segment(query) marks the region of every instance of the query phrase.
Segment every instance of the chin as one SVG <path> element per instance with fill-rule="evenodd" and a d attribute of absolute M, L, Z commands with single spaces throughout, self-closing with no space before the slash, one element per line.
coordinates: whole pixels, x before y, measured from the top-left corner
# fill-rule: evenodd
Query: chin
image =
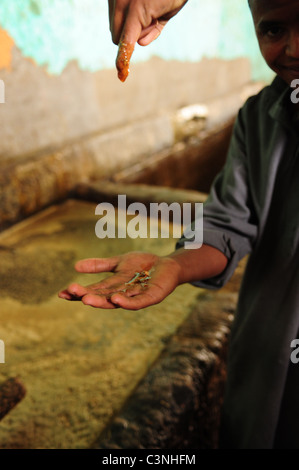
<path fill-rule="evenodd" d="M 290 86 L 294 80 L 299 80 L 299 70 L 295 69 L 289 69 L 281 67 L 282 68 L 272 68 L 272 70 Z"/>

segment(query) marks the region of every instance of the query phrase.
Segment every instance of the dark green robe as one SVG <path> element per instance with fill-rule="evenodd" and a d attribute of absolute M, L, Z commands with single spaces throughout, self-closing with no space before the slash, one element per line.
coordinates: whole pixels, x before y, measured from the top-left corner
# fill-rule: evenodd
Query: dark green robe
<path fill-rule="evenodd" d="M 222 421 L 221 447 L 236 449 L 270 449 L 276 447 L 299 448 L 299 432 L 295 426 L 299 421 L 299 365 L 291 362 L 291 341 L 299 337 L 299 124 L 296 108 L 291 101 L 292 90 L 277 76 L 273 83 L 261 91 L 257 96 L 251 97 L 240 111 L 235 126 L 225 167 L 215 180 L 208 200 L 204 207 L 204 243 L 216 247 L 228 257 L 228 267 L 219 277 L 194 283 L 201 287 L 215 289 L 220 288 L 229 280 L 241 258 L 250 253 L 240 292 L 238 306 L 231 332 L 227 382 Z M 177 247 L 181 247 L 188 236 L 187 230 Z"/>

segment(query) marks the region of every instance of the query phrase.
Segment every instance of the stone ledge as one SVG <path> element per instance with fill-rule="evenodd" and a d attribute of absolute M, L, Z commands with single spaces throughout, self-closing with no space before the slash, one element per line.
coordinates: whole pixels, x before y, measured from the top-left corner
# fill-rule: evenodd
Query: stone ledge
<path fill-rule="evenodd" d="M 136 390 L 131 396 L 122 411 L 113 421 L 95 446 L 101 449 L 216 449 L 218 445 L 218 438 L 221 408 L 226 377 L 226 358 L 229 334 L 237 299 L 237 292 L 224 292 L 201 295 L 193 311 L 167 344 L 163 353 Z"/>
<path fill-rule="evenodd" d="M 102 133 L 95 132 L 70 142 L 59 148 L 45 149 L 29 154 L 3 160 L 0 178 L 0 230 L 5 228 L 43 209 L 52 204 L 66 199 L 80 182 L 96 180 L 107 180 L 126 183 L 142 183 L 208 192 L 211 182 L 224 163 L 232 126 L 236 112 L 246 97 L 258 91 L 262 85 L 254 83 L 239 88 L 233 93 L 207 103 L 207 115 L 199 127 L 194 124 L 192 116 L 185 121 L 180 122 L 180 136 L 185 135 L 182 141 L 176 142 L 175 112 L 157 115 Z"/>
<path fill-rule="evenodd" d="M 131 166 L 113 174 L 111 180 L 116 183 L 129 184 L 144 184 L 156 186 L 166 186 L 170 188 L 182 189 L 186 189 L 208 193 L 212 183 L 216 175 L 222 168 L 225 162 L 233 128 L 235 116 L 227 121 L 225 121 L 211 129 L 202 131 L 199 135 L 186 142 L 181 142 Z"/>
<path fill-rule="evenodd" d="M 122 167 L 114 162 L 114 170 L 110 164 L 105 167 L 98 162 L 97 156 L 102 150 L 97 135 L 81 142 L 75 142 L 62 149 L 42 152 L 12 161 L 8 160 L 3 163 L 0 178 L 0 231 L 17 222 L 53 204 L 66 199 L 76 191 L 77 186 L 81 183 L 95 181 L 102 182 L 106 181 L 116 182 L 122 178 L 124 183 L 130 182 L 126 175 L 131 175 L 132 179 L 139 179 L 141 167 L 143 174 L 148 173 L 150 180 L 145 183 L 166 186 L 170 186 L 183 189 L 188 188 L 187 173 L 181 183 L 177 183 L 177 179 L 183 172 L 179 169 L 183 163 L 181 158 L 191 159 L 194 165 L 197 160 L 200 165 L 200 155 L 203 151 L 202 160 L 210 156 L 212 159 L 209 165 L 213 175 L 213 157 L 219 154 L 216 150 L 226 134 L 219 133 L 219 128 L 215 128 L 193 144 L 183 143 L 177 148 L 172 146 L 161 152 L 155 152 L 146 158 L 140 158 L 136 163 L 136 154 L 134 164 L 124 160 Z M 180 166 L 177 171 L 173 171 L 173 163 Z M 210 150 L 204 153 L 205 141 Z M 220 156 L 222 163 L 225 157 L 222 152 Z M 169 174 L 174 178 L 169 185 Z M 119 162 L 123 154 L 120 148 Z M 155 173 L 151 175 L 154 167 Z M 112 157 L 107 157 L 107 162 Z M 159 174 L 159 178 L 155 177 Z"/>

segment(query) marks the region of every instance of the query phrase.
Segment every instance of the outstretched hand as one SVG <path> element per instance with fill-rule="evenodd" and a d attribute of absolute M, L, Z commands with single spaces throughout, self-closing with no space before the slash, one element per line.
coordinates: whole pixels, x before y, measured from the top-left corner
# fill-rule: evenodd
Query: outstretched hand
<path fill-rule="evenodd" d="M 81 300 L 84 304 L 105 309 L 111 309 L 119 307 L 131 310 L 138 310 L 159 303 L 173 291 L 179 283 L 179 266 L 174 260 L 168 257 L 161 257 L 148 253 L 133 252 L 110 258 L 94 258 L 82 260 L 76 263 L 75 268 L 78 272 L 85 273 L 94 273 L 113 272 L 114 274 L 108 278 L 85 287 L 79 284 L 73 283 L 66 289 L 58 294 L 60 298 L 68 300 Z"/>
<path fill-rule="evenodd" d="M 108 0 L 109 6 L 109 14 L 110 28 L 113 42 L 119 46 L 118 55 L 116 61 L 116 65 L 120 80 L 125 81 L 129 72 L 129 64 L 136 43 L 142 46 L 146 46 L 156 39 L 161 33 L 164 27 L 169 20 L 178 13 L 187 2 L 187 0 Z"/>

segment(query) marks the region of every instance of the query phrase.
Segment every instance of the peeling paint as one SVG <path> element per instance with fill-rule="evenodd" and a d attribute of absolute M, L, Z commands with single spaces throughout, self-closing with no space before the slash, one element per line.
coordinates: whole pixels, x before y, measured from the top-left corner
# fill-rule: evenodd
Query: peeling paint
<path fill-rule="evenodd" d="M 10 71 L 11 71 L 12 63 L 12 50 L 14 45 L 14 41 L 6 31 L 0 28 L 0 70 L 2 69 L 6 69 Z"/>

